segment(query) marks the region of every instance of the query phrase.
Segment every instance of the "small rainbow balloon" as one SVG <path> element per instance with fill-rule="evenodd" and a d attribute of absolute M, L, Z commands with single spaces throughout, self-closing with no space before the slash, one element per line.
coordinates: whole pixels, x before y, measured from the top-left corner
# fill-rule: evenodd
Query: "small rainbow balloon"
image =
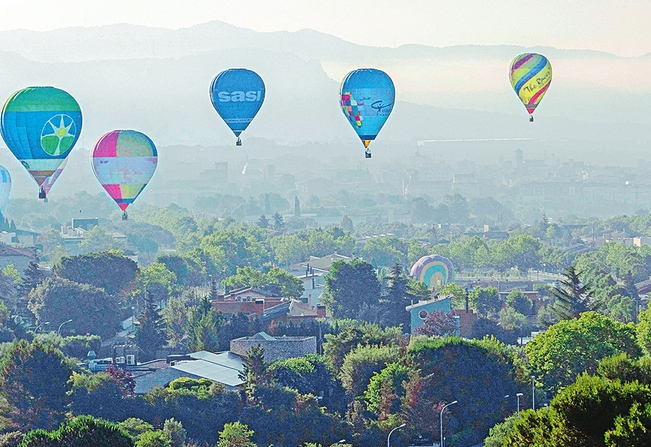
<path fill-rule="evenodd" d="M 545 56 L 535 53 L 525 53 L 518 56 L 512 61 L 510 71 L 510 82 L 515 92 L 531 116 L 529 121 L 533 121 L 533 113 L 542 100 L 551 83 L 552 77 L 552 68 L 550 62 Z"/>
<path fill-rule="evenodd" d="M 454 281 L 454 268 L 452 263 L 448 258 L 438 255 L 429 255 L 421 258 L 413 265 L 410 271 L 410 276 L 415 277 L 419 280 L 424 282 L 430 289 L 442 287 L 448 283 Z"/>
<path fill-rule="evenodd" d="M 100 183 L 108 193 L 123 211 L 123 221 L 127 218 L 126 209 L 138 197 L 154 174 L 157 164 L 157 150 L 154 144 L 147 136 L 140 132 L 132 130 L 115 130 L 102 136 L 96 143 L 91 153 L 92 166 L 95 174 Z"/>

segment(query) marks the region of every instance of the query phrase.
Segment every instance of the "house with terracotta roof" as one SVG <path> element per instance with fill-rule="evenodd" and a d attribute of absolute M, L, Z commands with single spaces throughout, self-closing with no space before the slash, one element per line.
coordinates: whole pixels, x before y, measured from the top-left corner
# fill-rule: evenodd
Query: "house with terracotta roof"
<path fill-rule="evenodd" d="M 313 307 L 300 301 L 291 299 L 293 300 L 286 300 L 272 307 L 265 309 L 259 317 L 260 321 L 268 325 L 274 323 L 295 324 L 299 324 L 304 321 L 310 321 L 319 318 L 326 318 L 326 310 L 325 306 L 320 306 Z"/>
<path fill-rule="evenodd" d="M 24 272 L 32 261 L 37 261 L 36 251 L 34 247 L 24 248 L 14 247 L 0 243 L 0 269 L 4 269 L 11 264 L 20 272 Z"/>
<path fill-rule="evenodd" d="M 281 297 L 258 288 L 250 287 L 244 287 L 232 290 L 225 294 L 218 295 L 216 299 L 212 300 L 212 304 L 214 308 L 225 314 L 234 314 L 243 313 L 247 315 L 262 315 L 266 309 L 273 307 L 281 303 L 284 299 Z"/>

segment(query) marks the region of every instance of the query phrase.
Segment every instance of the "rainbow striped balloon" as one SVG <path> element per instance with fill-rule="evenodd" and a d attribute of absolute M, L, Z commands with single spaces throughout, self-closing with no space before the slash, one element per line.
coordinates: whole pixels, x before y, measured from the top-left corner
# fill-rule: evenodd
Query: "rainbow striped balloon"
<path fill-rule="evenodd" d="M 415 277 L 426 284 L 429 289 L 442 287 L 448 283 L 454 281 L 454 268 L 452 263 L 448 258 L 438 255 L 428 255 L 420 258 L 412 267 L 410 271 L 410 276 Z"/>
<path fill-rule="evenodd" d="M 154 174 L 157 164 L 157 150 L 154 144 L 147 136 L 140 132 L 131 130 L 115 130 L 104 135 L 98 140 L 91 152 L 92 167 L 99 182 L 124 212 L 123 218 L 126 219 L 126 209 L 140 194 Z"/>
<path fill-rule="evenodd" d="M 510 81 L 513 88 L 520 99 L 526 108 L 529 114 L 532 114 L 541 101 L 550 86 L 552 78 L 552 68 L 550 62 L 545 56 L 535 53 L 525 53 L 518 56 L 512 61 L 510 71 Z"/>

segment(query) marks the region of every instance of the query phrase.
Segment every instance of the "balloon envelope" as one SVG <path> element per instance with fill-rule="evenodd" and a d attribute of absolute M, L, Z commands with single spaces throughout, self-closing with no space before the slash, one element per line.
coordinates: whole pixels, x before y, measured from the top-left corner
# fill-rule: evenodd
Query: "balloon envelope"
<path fill-rule="evenodd" d="M 410 271 L 410 275 L 425 283 L 428 288 L 441 287 L 454 280 L 454 268 L 452 263 L 448 258 L 438 255 L 429 255 L 420 258 L 412 267 Z"/>
<path fill-rule="evenodd" d="M 157 164 L 157 150 L 153 142 L 145 134 L 132 130 L 115 130 L 102 136 L 96 143 L 91 152 L 92 167 L 96 176 L 100 183 L 123 211 L 137 198 L 154 174 Z"/>
<path fill-rule="evenodd" d="M 46 178 L 42 185 L 42 187 L 46 194 L 50 194 L 49 193 L 52 187 L 61 174 L 67 163 L 68 160 L 67 157 L 55 171 L 52 175 Z"/>
<path fill-rule="evenodd" d="M 70 152 L 78 139 L 82 128 L 82 115 L 79 105 L 74 98 L 65 91 L 52 87 L 28 87 L 13 94 L 4 105 L 0 130 L 7 146 L 41 187 L 46 178 L 53 174 Z"/>
<path fill-rule="evenodd" d="M 215 77 L 211 84 L 210 95 L 213 106 L 217 112 L 237 137 L 246 129 L 261 107 L 265 97 L 265 85 L 259 74 L 247 69 L 239 68 L 225 70 Z"/>
<path fill-rule="evenodd" d="M 4 209 L 9 201 L 9 197 L 11 189 L 12 183 L 11 177 L 9 171 L 4 167 L 0 165 L 0 210 Z"/>
<path fill-rule="evenodd" d="M 552 68 L 550 63 L 545 56 L 535 53 L 525 53 L 518 56 L 512 61 L 510 71 L 510 81 L 513 88 L 529 113 L 532 114 L 541 101 L 550 86 L 552 78 Z"/>
<path fill-rule="evenodd" d="M 391 79 L 385 72 L 375 69 L 357 69 L 349 73 L 344 79 L 341 85 L 340 96 L 340 104 L 344 114 L 366 147 L 375 139 L 392 111 L 395 100 L 395 88 Z"/>

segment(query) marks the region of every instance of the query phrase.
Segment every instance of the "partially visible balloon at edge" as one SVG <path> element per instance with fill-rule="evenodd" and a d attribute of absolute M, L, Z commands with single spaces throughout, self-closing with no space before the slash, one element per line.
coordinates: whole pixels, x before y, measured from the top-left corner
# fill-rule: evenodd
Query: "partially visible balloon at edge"
<path fill-rule="evenodd" d="M 78 103 L 71 95 L 60 89 L 52 87 L 28 87 L 12 94 L 3 106 L 0 130 L 7 146 L 40 187 L 39 198 L 46 199 L 46 193 L 41 186 L 47 177 L 52 176 L 72 149 L 79 138 L 82 128 L 82 114 Z"/>
<path fill-rule="evenodd" d="M 0 210 L 4 210 L 9 201 L 10 191 L 11 193 L 12 181 L 11 176 L 8 170 L 4 166 L 0 166 Z"/>

